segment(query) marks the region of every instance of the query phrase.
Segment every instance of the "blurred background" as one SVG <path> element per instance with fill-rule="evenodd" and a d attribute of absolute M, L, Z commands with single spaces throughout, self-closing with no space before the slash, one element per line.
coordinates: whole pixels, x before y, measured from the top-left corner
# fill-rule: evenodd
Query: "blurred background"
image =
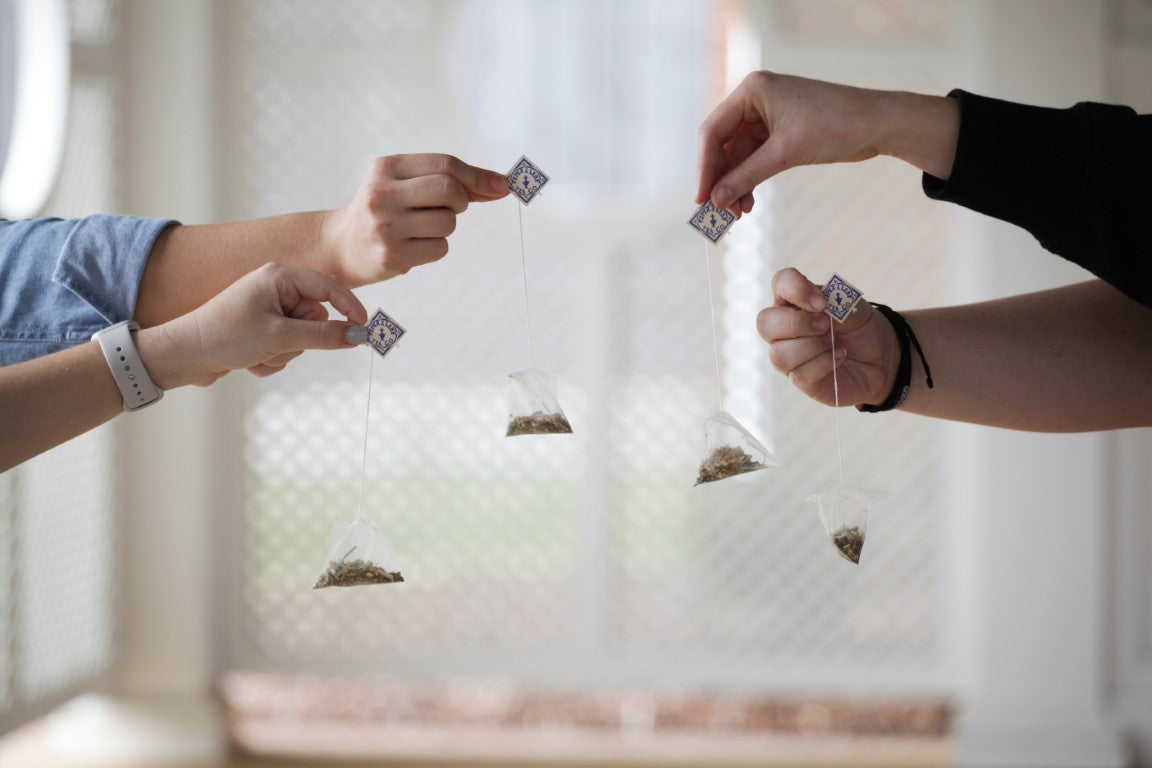
<path fill-rule="evenodd" d="M 684 225 L 693 211 L 696 127 L 748 71 L 763 68 L 866 86 L 945 93 L 953 87 L 1052 107 L 1099 99 L 1152 111 L 1152 1 L 1124 0 L 3 0 L 0 4 L 0 98 L 37 117 L 34 130 L 0 132 L 10 153 L 0 197 L 7 217 L 123 212 L 200 223 L 337 207 L 349 199 L 374 156 L 439 151 L 503 172 L 525 154 L 552 177 L 542 196 L 522 212 L 529 312 L 536 365 L 554 374 L 574 435 L 505 439 L 508 374 L 530 366 L 517 206 L 512 198 L 468 209 L 443 261 L 357 293 L 404 324 L 410 334 L 375 370 L 368 410 L 369 352 L 311 353 L 268 381 L 236 374 L 211 389 L 173 391 L 161 407 L 130 415 L 0 476 L 0 765 L 573 765 L 1152 766 L 1152 442 L 1147 431 L 1061 436 L 1023 434 L 845 409 L 840 418 L 847 483 L 890 493 L 872 511 L 861 565 L 840 560 L 805 498 L 839 482 L 835 418 L 774 373 L 753 324 L 777 269 L 794 265 L 818 282 L 837 271 L 873 299 L 903 308 L 986 299 L 1086 278 L 1012 227 L 924 199 L 917 171 L 889 159 L 789 172 L 759 188 L 757 207 L 714 249 Z M 389 535 L 405 584 L 313 592 L 334 518 L 356 514 L 365 438 L 364 512 Z M 693 489 L 704 446 L 704 420 L 717 409 L 716 344 L 724 407 L 771 448 L 781 467 Z"/>

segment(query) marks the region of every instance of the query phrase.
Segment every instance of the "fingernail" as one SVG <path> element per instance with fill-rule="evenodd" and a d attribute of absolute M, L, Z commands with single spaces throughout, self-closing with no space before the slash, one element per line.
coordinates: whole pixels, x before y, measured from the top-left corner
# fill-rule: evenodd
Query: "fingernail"
<path fill-rule="evenodd" d="M 346 343 L 351 344 L 363 344 L 367 342 L 368 338 L 368 328 L 365 326 L 351 326 L 346 329 L 345 338 Z"/>
<path fill-rule="evenodd" d="M 815 293 L 810 298 L 810 308 L 815 311 L 824 311 L 828 305 L 822 293 Z"/>
<path fill-rule="evenodd" d="M 830 318 L 825 314 L 822 313 L 812 318 L 812 323 L 813 329 L 817 332 L 822 333 L 828 330 L 830 326 Z"/>
<path fill-rule="evenodd" d="M 507 191 L 508 187 L 508 181 L 505 177 L 497 176 L 491 176 L 488 181 L 488 187 L 492 193 L 501 193 Z"/>
<path fill-rule="evenodd" d="M 715 207 L 723 209 L 728 207 L 734 200 L 734 196 L 730 188 L 722 185 L 714 190 L 712 196 L 713 203 Z"/>

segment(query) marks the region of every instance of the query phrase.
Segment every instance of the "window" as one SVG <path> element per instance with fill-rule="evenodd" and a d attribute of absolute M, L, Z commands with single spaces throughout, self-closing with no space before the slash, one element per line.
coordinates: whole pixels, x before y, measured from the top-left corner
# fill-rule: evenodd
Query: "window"
<path fill-rule="evenodd" d="M 553 176 L 544 197 L 523 212 L 533 337 L 539 366 L 561 377 L 560 400 L 576 431 L 570 438 L 504 438 L 506 374 L 528 366 L 515 202 L 475 205 L 462 217 L 445 261 L 360 292 L 366 306 L 383 306 L 410 334 L 374 372 L 364 509 L 391 537 L 407 581 L 402 587 L 313 593 L 309 588 L 324 560 L 332 518 L 356 514 L 369 353 L 306 356 L 282 375 L 245 387 L 242 516 L 228 516 L 240 541 L 245 589 L 232 592 L 231 615 L 243 616 L 229 643 L 229 669 L 388 673 L 400 677 L 499 676 L 530 684 L 660 683 L 860 692 L 945 689 L 951 674 L 944 600 L 941 445 L 930 423 L 842 414 L 847 481 L 893 492 L 872 517 L 864 566 L 843 567 L 803 499 L 837 482 L 833 413 L 804 399 L 771 369 L 753 324 L 776 268 L 795 264 L 820 281 L 835 269 L 884 301 L 931 303 L 942 277 L 918 255 L 945 242 L 943 219 L 922 199 L 914 172 L 879 161 L 867 168 L 811 169 L 764 186 L 755 215 L 739 223 L 725 248 L 711 254 L 726 406 L 772 446 L 784 467 L 712 487 L 691 487 L 703 449 L 703 421 L 717 403 L 703 242 L 684 225 L 693 208 L 696 127 L 725 89 L 728 58 L 756 48 L 753 23 L 732 3 L 599 2 L 299 3 L 251 0 L 228 6 L 236 71 L 230 97 L 237 217 L 340 204 L 375 154 L 442 150 L 501 171 L 525 153 Z M 854 28 L 838 15 L 806 15 L 807 3 L 770 3 L 764 45 L 783 61 L 805 57 L 805 72 L 879 86 L 918 67 L 928 88 L 943 78 L 949 20 L 943 10 L 924 19 L 899 4 L 859 4 L 896 12 L 877 47 L 849 62 L 822 55 L 813 28 L 876 39 L 874 13 Z"/>
<path fill-rule="evenodd" d="M 7 731 L 92 685 L 112 663 L 116 600 L 115 519 L 118 499 L 112 426 L 105 425 L 0 475 L 0 622 L 0 732 Z M 117 209 L 117 154 L 114 136 L 117 95 L 110 56 L 118 24 L 118 4 L 112 0 L 78 0 L 68 5 L 72 46 L 72 72 L 63 158 L 58 179 L 41 215 L 71 217 Z"/>

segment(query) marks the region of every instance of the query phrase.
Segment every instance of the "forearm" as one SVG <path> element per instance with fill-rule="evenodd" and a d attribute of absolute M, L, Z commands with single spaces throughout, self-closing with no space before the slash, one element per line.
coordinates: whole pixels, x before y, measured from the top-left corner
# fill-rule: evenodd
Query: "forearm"
<path fill-rule="evenodd" d="M 0 442 L 0 473 L 111 420 L 123 411 L 123 400 L 98 342 L 89 342 L 46 356 L 0 368 L 0 424 L 4 425 Z M 139 354 L 155 384 L 164 390 L 190 383 L 195 375 L 185 354 L 180 353 L 171 343 L 164 328 L 152 328 L 133 333 Z"/>
<path fill-rule="evenodd" d="M 904 312 L 905 316 L 919 338 L 932 371 L 935 387 L 928 390 L 919 361 L 915 359 L 911 391 L 900 410 L 935 417 L 1029 431 L 1070 432 L 1145 426 L 1152 426 L 1152 398 L 1148 397 L 1147 382 L 1152 379 L 1152 312 L 1101 281 L 1091 281 L 1066 287 L 972 305 Z"/>
<path fill-rule="evenodd" d="M 327 212 L 317 211 L 289 214 L 253 220 L 214 224 L 170 227 L 157 239 L 143 272 L 134 319 L 145 327 L 153 326 L 187 313 L 200 306 L 244 275 L 269 262 L 303 267 L 329 274 L 335 273 L 334 256 L 323 249 L 321 231 Z"/>
<path fill-rule="evenodd" d="M 367 322 L 366 309 L 346 286 L 334 277 L 298 268 L 270 263 L 242 277 L 198 309 L 160 325 L 136 331 L 131 340 L 148 375 L 162 391 L 190 384 L 207 385 L 231 371 L 245 368 L 259 376 L 273 375 L 306 349 L 350 349 L 356 345 L 345 337 L 350 326 Z M 123 410 L 124 399 L 98 342 L 89 342 L 51 354 L 0 368 L 0 472 L 108 421 Z M 346 320 L 330 320 L 326 304 L 343 314 Z"/>
<path fill-rule="evenodd" d="M 93 342 L 30 361 L 0 368 L 0 424 L 4 425 L 0 442 L 0 473 L 38 454 L 110 420 L 122 411 L 122 399 L 98 344 Z"/>
<path fill-rule="evenodd" d="M 448 251 L 448 236 L 455 230 L 457 217 L 473 202 L 496 200 L 508 194 L 505 175 L 471 166 L 443 153 L 385 156 L 374 161 L 351 200 L 336 210 L 295 213 L 249 221 L 170 228 L 156 241 L 143 273 L 134 318 L 146 328 L 194 310 L 245 274 L 267 263 L 304 268 L 336 277 L 347 286 L 356 287 L 402 275 L 414 267 L 441 259 Z"/>

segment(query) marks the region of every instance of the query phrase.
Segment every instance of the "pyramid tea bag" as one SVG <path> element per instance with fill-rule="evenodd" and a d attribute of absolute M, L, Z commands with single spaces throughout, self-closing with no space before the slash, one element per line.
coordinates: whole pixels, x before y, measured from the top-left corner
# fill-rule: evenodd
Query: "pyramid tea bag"
<path fill-rule="evenodd" d="M 520 204 L 517 208 L 520 225 L 521 265 L 524 287 L 525 324 L 530 366 L 528 369 L 509 374 L 511 381 L 509 400 L 509 419 L 505 436 L 552 434 L 571 434 L 572 429 L 558 402 L 556 394 L 556 377 L 535 368 L 535 358 L 532 340 L 528 290 L 527 260 L 524 239 L 522 209 L 530 204 L 550 179 L 541 169 L 523 155 L 507 175 L 508 187 Z"/>
<path fill-rule="evenodd" d="M 363 448 L 357 517 L 351 522 L 338 517 L 334 522 L 326 565 L 322 569 L 312 589 L 403 582 L 403 578 L 396 566 L 396 556 L 381 530 L 363 516 L 364 485 L 368 453 L 369 420 L 372 398 L 373 365 L 376 356 L 386 357 L 407 332 L 400 324 L 381 309 L 377 309 L 366 326 L 349 328 L 346 332 L 347 343 L 364 344 L 370 348 Z"/>
<path fill-rule="evenodd" d="M 724 408 L 724 391 L 722 383 L 719 342 L 716 329 L 716 312 L 713 297 L 709 247 L 716 244 L 728 231 L 736 217 L 728 211 L 715 208 L 708 199 L 696 211 L 688 222 L 689 226 L 705 238 L 704 263 L 708 290 L 716 379 L 718 410 L 705 420 L 706 444 L 705 457 L 700 465 L 695 485 L 714 482 L 738 475 L 778 466 L 774 456 L 733 417 Z"/>
<path fill-rule="evenodd" d="M 509 419 L 505 436 L 572 433 L 572 429 L 556 398 L 556 377 L 532 367 L 509 375 L 511 382 L 509 394 Z"/>
<path fill-rule="evenodd" d="M 870 506 L 889 495 L 885 492 L 843 486 L 811 496 L 806 501 L 814 505 L 830 541 L 842 557 L 855 564 L 859 562 L 866 534 Z"/>
<path fill-rule="evenodd" d="M 332 539 L 326 565 L 321 571 L 313 588 L 342 587 L 401 582 L 405 581 L 396 566 L 396 557 L 382 531 L 364 517 L 358 517 L 351 522 L 338 518 L 333 526 Z"/>
<path fill-rule="evenodd" d="M 706 438 L 706 456 L 700 465 L 695 485 L 721 480 L 738 475 L 778 466 L 776 459 L 766 447 L 746 430 L 735 418 L 722 409 L 705 420 Z"/>
<path fill-rule="evenodd" d="M 840 485 L 834 489 L 810 496 L 807 501 L 815 506 L 828 537 L 840 555 L 850 562 L 858 565 L 866 535 L 869 507 L 887 496 L 887 492 L 861 489 L 845 485 L 844 463 L 839 421 L 839 407 L 838 366 L 834 365 L 832 371 L 833 380 L 836 447 L 839 464 Z M 843 322 L 854 313 L 862 297 L 861 291 L 835 273 L 825 283 L 822 291 L 827 303 L 826 312 L 832 320 L 830 324 L 831 352 L 835 360 L 836 344 L 836 325 Z"/>

